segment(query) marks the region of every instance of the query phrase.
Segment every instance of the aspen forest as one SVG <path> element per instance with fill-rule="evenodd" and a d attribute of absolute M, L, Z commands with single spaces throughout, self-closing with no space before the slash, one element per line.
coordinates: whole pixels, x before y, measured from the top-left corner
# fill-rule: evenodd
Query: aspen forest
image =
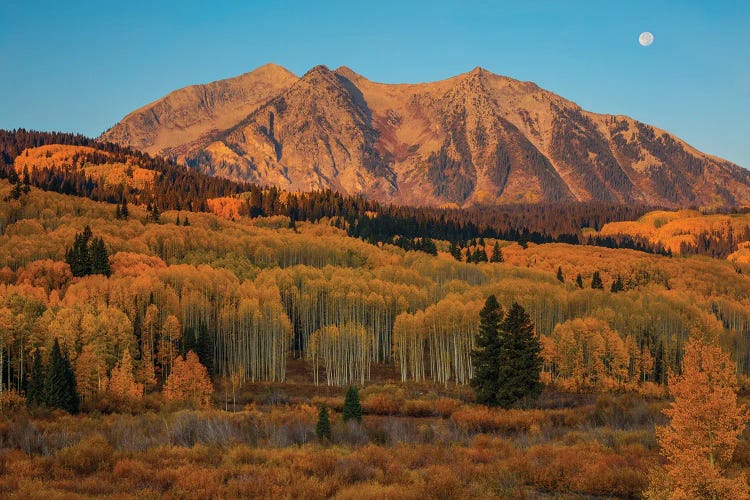
<path fill-rule="evenodd" d="M 643 207 L 572 205 L 558 218 L 530 205 L 484 211 L 398 208 L 327 192 L 297 194 L 206 177 L 166 161 L 73 136 L 37 137 L 27 132 L 1 135 L 0 225 L 0 496 L 78 496 L 312 498 L 593 498 L 636 498 L 674 479 L 674 462 L 659 450 L 676 407 L 669 385 L 684 382 L 683 367 L 702 374 L 692 341 L 699 337 L 711 345 L 711 361 L 740 402 L 728 435 L 732 451 L 716 466 L 715 477 L 734 482 L 722 491 L 748 492 L 744 474 L 750 470 L 750 437 L 740 414 L 750 388 L 750 219 L 745 212 L 666 211 Z M 472 390 L 482 307 L 494 295 L 504 315 L 513 309 L 527 314 L 539 345 L 541 394 L 505 409 L 479 404 Z M 343 420 L 344 393 L 356 389 L 361 400 L 362 422 Z M 55 392 L 72 380 L 72 394 Z M 315 430 L 325 412 L 324 431 Z"/>

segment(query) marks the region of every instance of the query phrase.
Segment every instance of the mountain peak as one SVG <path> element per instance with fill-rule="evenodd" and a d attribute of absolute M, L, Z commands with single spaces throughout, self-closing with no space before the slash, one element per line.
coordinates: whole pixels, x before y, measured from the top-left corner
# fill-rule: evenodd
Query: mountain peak
<path fill-rule="evenodd" d="M 373 83 L 344 65 L 333 71 L 324 65 L 315 66 L 299 78 L 280 66 L 270 63 L 240 77 L 184 88 L 130 114 L 102 138 L 149 152 L 175 156 L 197 169 L 239 180 L 248 180 L 294 190 L 333 189 L 348 194 L 360 194 L 379 201 L 415 205 L 458 206 L 570 200 L 636 203 L 667 206 L 728 206 L 750 203 L 750 173 L 720 158 L 703 154 L 673 136 L 631 119 L 587 112 L 571 102 L 531 83 L 497 75 L 480 66 L 458 76 L 432 83 L 406 84 Z"/>

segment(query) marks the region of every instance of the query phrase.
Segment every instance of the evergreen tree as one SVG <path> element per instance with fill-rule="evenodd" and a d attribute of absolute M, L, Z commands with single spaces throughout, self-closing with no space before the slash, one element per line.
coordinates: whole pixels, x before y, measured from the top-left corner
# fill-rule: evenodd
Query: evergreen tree
<path fill-rule="evenodd" d="M 613 293 L 617 293 L 624 290 L 624 286 L 621 277 L 618 275 L 615 281 L 612 283 L 610 291 Z"/>
<path fill-rule="evenodd" d="M 44 399 L 44 393 L 45 377 L 41 354 L 37 348 L 31 368 L 26 397 L 28 406 L 36 406 L 42 404 Z"/>
<path fill-rule="evenodd" d="M 30 177 L 29 173 L 28 168 L 27 166 L 24 166 L 23 175 L 24 173 L 23 182 L 23 193 L 27 195 L 30 191 Z"/>
<path fill-rule="evenodd" d="M 576 286 L 581 289 L 583 288 L 583 283 L 581 275 L 579 273 L 576 278 Z"/>
<path fill-rule="evenodd" d="M 450 253 L 453 258 L 458 261 L 462 261 L 461 248 L 455 242 L 451 242 L 450 247 Z"/>
<path fill-rule="evenodd" d="M 490 262 L 504 262 L 504 258 L 502 253 L 498 242 L 495 242 L 493 249 L 492 255 L 490 259 Z"/>
<path fill-rule="evenodd" d="M 22 187 L 20 179 L 19 179 L 15 184 L 11 192 L 11 197 L 16 200 L 20 199 L 20 198 L 22 194 Z"/>
<path fill-rule="evenodd" d="M 129 216 L 129 214 L 127 198 L 123 196 L 123 197 L 120 210 L 120 214 L 122 219 L 127 220 Z"/>
<path fill-rule="evenodd" d="M 102 274 L 109 277 L 111 272 L 107 249 L 102 238 L 94 238 L 90 247 L 90 257 L 91 263 L 90 274 Z"/>
<path fill-rule="evenodd" d="M 533 323 L 523 307 L 514 302 L 501 325 L 500 342 L 500 350 L 497 403 L 504 408 L 509 408 L 521 399 L 538 397 L 543 387 L 540 381 L 540 374 L 543 360 L 540 355 L 542 348 L 538 338 L 535 333 Z"/>
<path fill-rule="evenodd" d="M 559 265 L 557 272 L 557 279 L 562 283 L 564 283 L 565 280 L 564 277 L 561 267 Z"/>
<path fill-rule="evenodd" d="M 500 337 L 500 330 L 502 319 L 502 309 L 494 295 L 490 295 L 486 300 L 484 307 L 480 312 L 480 325 L 475 344 L 476 348 L 472 353 L 472 362 L 474 373 L 471 384 L 476 395 L 477 402 L 490 406 L 496 406 L 499 375 L 499 364 L 501 350 Z"/>
<path fill-rule="evenodd" d="M 159 223 L 160 221 L 160 211 L 155 201 L 152 207 L 151 213 L 150 215 L 151 221 L 155 223 Z"/>
<path fill-rule="evenodd" d="M 483 247 L 482 248 L 478 247 L 475 249 L 473 261 L 476 263 L 484 262 L 488 261 L 486 253 Z"/>
<path fill-rule="evenodd" d="M 595 271 L 592 277 L 591 286 L 592 289 L 604 289 L 603 284 L 599 271 Z"/>
<path fill-rule="evenodd" d="M 50 355 L 45 376 L 43 394 L 43 401 L 45 405 L 51 408 L 59 408 L 71 413 L 77 412 L 78 408 L 78 396 L 76 390 L 76 386 L 75 375 L 67 356 L 62 353 L 56 337 Z"/>
<path fill-rule="evenodd" d="M 183 222 L 183 226 L 189 226 L 190 224 L 187 216 L 186 215 Z"/>
<path fill-rule="evenodd" d="M 209 374 L 213 374 L 213 355 L 214 348 L 213 337 L 209 334 L 208 329 L 205 323 L 201 322 L 198 329 L 196 341 L 196 353 L 198 356 L 201 363 L 207 369 Z"/>
<path fill-rule="evenodd" d="M 353 419 L 360 423 L 362 420 L 362 410 L 358 391 L 355 386 L 350 386 L 347 391 L 344 404 L 343 413 L 343 420 L 346 421 Z"/>
<path fill-rule="evenodd" d="M 80 277 L 90 274 L 91 268 L 91 263 L 89 243 L 92 236 L 91 228 L 87 225 L 82 233 L 77 233 L 74 239 L 73 246 L 66 252 L 66 261 L 69 265 L 73 276 Z"/>
<path fill-rule="evenodd" d="M 321 441 L 326 441 L 331 439 L 331 429 L 328 410 L 326 405 L 324 404 L 320 407 L 318 420 L 316 426 L 316 433 L 318 437 Z"/>
<path fill-rule="evenodd" d="M 175 225 L 180 226 L 181 224 L 179 213 L 178 212 L 176 219 Z"/>

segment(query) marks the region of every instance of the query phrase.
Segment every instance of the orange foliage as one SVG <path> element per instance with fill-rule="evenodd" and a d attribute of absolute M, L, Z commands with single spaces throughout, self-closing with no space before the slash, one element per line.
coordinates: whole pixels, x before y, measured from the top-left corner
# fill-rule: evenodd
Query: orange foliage
<path fill-rule="evenodd" d="M 122 401 L 137 400 L 143 398 L 144 389 L 144 385 L 136 383 L 133 373 L 133 368 L 132 359 L 128 350 L 125 349 L 121 360 L 111 373 L 111 377 L 109 385 L 109 391 L 118 399 Z"/>
<path fill-rule="evenodd" d="M 223 218 L 230 220 L 239 220 L 242 215 L 247 215 L 248 206 L 246 201 L 242 199 L 229 197 L 207 199 L 208 209 L 213 213 Z"/>
<path fill-rule="evenodd" d="M 200 362 L 197 355 L 192 351 L 188 351 L 185 361 L 179 356 L 175 358 L 172 369 L 164 387 L 164 395 L 166 399 L 170 400 L 190 402 L 198 407 L 210 407 L 213 393 L 213 386 L 211 382 L 206 369 Z"/>
<path fill-rule="evenodd" d="M 737 391 L 736 367 L 727 354 L 718 347 L 699 337 L 690 340 L 686 346 L 682 366 L 682 375 L 671 375 L 669 386 L 674 402 L 663 412 L 671 419 L 669 425 L 656 428 L 657 439 L 668 462 L 665 467 L 669 482 L 670 498 L 750 498 L 750 490 L 744 474 L 731 479 L 726 477 L 726 471 L 750 414 L 745 406 L 737 403 Z M 653 484 L 647 495 L 652 498 L 663 498 L 658 486 Z"/>

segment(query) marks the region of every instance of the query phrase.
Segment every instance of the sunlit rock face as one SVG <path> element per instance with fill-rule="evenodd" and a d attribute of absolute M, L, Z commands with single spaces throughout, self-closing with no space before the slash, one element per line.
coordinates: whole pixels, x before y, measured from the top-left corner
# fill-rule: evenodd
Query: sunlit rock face
<path fill-rule="evenodd" d="M 437 83 L 387 84 L 373 82 L 345 67 L 333 71 L 320 65 L 299 77 L 276 65 L 267 65 L 235 78 L 180 89 L 134 112 L 103 134 L 101 138 L 146 151 L 170 156 L 198 170 L 236 180 L 247 180 L 294 190 L 331 188 L 346 194 L 360 194 L 380 201 L 418 205 L 461 206 L 549 201 L 592 200 L 672 206 L 715 206 L 750 203 L 750 173 L 735 164 L 700 152 L 666 132 L 624 116 L 589 113 L 576 104 L 532 84 L 497 75 L 480 68 Z"/>

